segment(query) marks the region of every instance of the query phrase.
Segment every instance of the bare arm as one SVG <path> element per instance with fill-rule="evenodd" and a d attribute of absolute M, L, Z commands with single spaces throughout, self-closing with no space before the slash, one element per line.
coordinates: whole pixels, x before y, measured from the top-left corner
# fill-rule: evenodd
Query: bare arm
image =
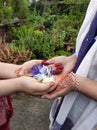
<path fill-rule="evenodd" d="M 6 63 L 4 63 L 0 62 L 0 79 L 16 78 L 14 77 L 16 77 L 15 70 L 19 68 L 21 66 L 19 65 L 12 64 Z"/>
<path fill-rule="evenodd" d="M 91 80 L 87 78 L 84 78 L 78 75 L 77 76 L 77 77 L 79 81 L 79 86 L 78 91 L 83 94 L 95 100 L 97 100 L 97 81 Z"/>
<path fill-rule="evenodd" d="M 92 80 L 87 78 L 82 77 L 78 75 L 75 75 L 71 73 L 72 74 L 70 74 L 58 83 L 55 90 L 50 93 L 47 94 L 41 97 L 49 99 L 53 99 L 57 97 L 58 97 L 62 96 L 60 97 L 67 95 L 67 94 L 76 90 L 77 91 L 80 93 L 84 94 L 86 96 L 91 97 L 89 98 L 96 100 L 97 102 L 97 81 Z"/>
<path fill-rule="evenodd" d="M 22 77 L 10 79 L 4 80 L 0 80 L 0 97 L 5 96 L 18 92 L 22 92 L 27 93 L 33 95 L 41 95 L 51 91 L 54 89 L 55 89 L 54 83 L 51 82 L 43 83 L 38 82 L 37 80 L 31 77 L 23 76 Z"/>
<path fill-rule="evenodd" d="M 26 70 L 28 69 L 29 71 L 29 67 L 32 68 L 33 66 L 33 65 L 41 63 L 41 60 L 37 61 L 38 60 L 31 60 L 33 61 L 26 62 L 22 65 L 18 65 L 5 63 L 0 62 L 0 97 L 5 96 L 12 94 L 16 92 L 22 92 L 34 95 L 41 95 L 51 91 L 55 88 L 54 83 L 50 82 L 46 83 L 41 83 L 39 82 L 35 79 L 31 77 L 24 76 L 18 77 L 17 76 L 15 72 L 18 69 L 22 68 L 23 70 L 27 69 Z"/>
<path fill-rule="evenodd" d="M 9 79 L 7 80 L 0 80 L 0 98 L 2 96 L 6 96 L 12 94 L 16 92 L 19 85 L 16 83 L 18 83 L 18 79 Z"/>

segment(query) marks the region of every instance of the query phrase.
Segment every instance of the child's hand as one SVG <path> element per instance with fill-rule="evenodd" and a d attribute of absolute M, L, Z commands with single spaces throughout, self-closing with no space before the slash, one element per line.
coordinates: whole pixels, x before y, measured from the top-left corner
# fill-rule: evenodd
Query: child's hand
<path fill-rule="evenodd" d="M 40 64 L 44 61 L 42 60 L 32 60 L 28 61 L 22 64 L 15 72 L 17 76 L 18 77 L 22 76 L 28 73 L 30 69 L 31 70 L 32 69 L 34 65 L 39 64 Z"/>
<path fill-rule="evenodd" d="M 23 76 L 16 79 L 18 80 L 17 83 L 18 81 L 17 87 L 16 87 L 18 92 L 23 92 L 33 95 L 42 95 L 47 93 L 55 89 L 55 87 L 56 87 L 54 82 L 41 83 L 37 81 L 37 80 L 31 77 Z"/>

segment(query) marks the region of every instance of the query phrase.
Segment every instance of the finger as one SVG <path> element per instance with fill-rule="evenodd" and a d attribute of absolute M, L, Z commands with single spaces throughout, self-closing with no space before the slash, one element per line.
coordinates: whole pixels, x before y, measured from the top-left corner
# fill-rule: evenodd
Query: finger
<path fill-rule="evenodd" d="M 60 88 L 50 93 L 43 95 L 42 98 L 43 98 L 46 99 L 44 98 L 49 99 L 56 99 L 54 98 L 66 95 L 64 93 L 64 89 L 62 88 Z"/>
<path fill-rule="evenodd" d="M 62 81 L 64 78 L 68 77 L 68 74 L 64 73 L 62 74 L 56 78 L 56 82 L 58 83 Z"/>
<path fill-rule="evenodd" d="M 56 69 L 61 69 L 62 71 L 64 67 L 61 65 L 60 66 L 56 66 Z"/>
<path fill-rule="evenodd" d="M 20 71 L 19 70 L 19 75 L 22 76 L 26 75 L 29 71 L 30 69 L 26 67 L 22 67 Z"/>
<path fill-rule="evenodd" d="M 59 69 L 63 69 L 64 68 L 62 64 L 58 63 L 59 64 L 54 63 L 56 64 L 52 64 L 50 65 L 55 67 L 53 68 Z"/>
<path fill-rule="evenodd" d="M 15 72 L 17 76 L 17 77 L 25 75 L 28 71 L 27 70 L 25 67 L 21 67 L 19 68 L 15 71 Z"/>
<path fill-rule="evenodd" d="M 48 66 L 50 64 L 48 62 L 44 61 L 42 61 L 42 64 Z"/>
<path fill-rule="evenodd" d="M 55 82 L 41 83 L 38 82 L 33 93 L 31 94 L 38 95 L 43 95 L 50 92 L 56 88 L 57 84 Z M 35 80 L 34 78 L 33 80 Z M 36 80 L 36 82 L 37 82 L 37 81 Z"/>
<path fill-rule="evenodd" d="M 40 89 L 34 92 L 33 91 L 33 95 L 45 95 L 45 94 L 50 92 L 54 90 L 55 88 L 55 86 L 48 88 L 47 87 L 45 91 L 45 89 L 41 90 Z"/>
<path fill-rule="evenodd" d="M 56 87 L 54 82 L 49 82 L 47 83 L 39 83 L 37 88 L 37 92 L 46 92 L 44 93 L 52 91 L 55 87 Z"/>
<path fill-rule="evenodd" d="M 57 69 L 53 71 L 53 75 L 56 75 L 61 73 L 62 71 L 62 69 Z"/>
<path fill-rule="evenodd" d="M 55 67 L 58 67 L 63 65 L 60 63 L 55 63 Z"/>
<path fill-rule="evenodd" d="M 20 72 L 22 67 L 21 67 L 16 70 L 15 71 L 16 76 L 19 77 L 20 76 L 19 72 Z"/>
<path fill-rule="evenodd" d="M 50 59 L 46 61 L 50 64 L 51 64 L 55 63 L 55 59 L 53 58 Z"/>
<path fill-rule="evenodd" d="M 45 60 L 43 60 L 39 59 L 41 60 L 36 60 L 36 63 L 34 64 L 43 64 L 41 63 Z"/>

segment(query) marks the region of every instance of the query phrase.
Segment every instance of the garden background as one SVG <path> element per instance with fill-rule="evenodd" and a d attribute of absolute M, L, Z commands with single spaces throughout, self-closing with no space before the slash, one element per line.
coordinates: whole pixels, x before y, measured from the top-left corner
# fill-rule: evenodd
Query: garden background
<path fill-rule="evenodd" d="M 72 52 L 73 53 L 75 47 L 76 37 L 77 35 L 85 14 L 87 6 L 88 6 L 89 0 L 41 0 L 37 1 L 33 0 L 32 1 L 24 0 L 0 0 L 0 61 L 5 62 L 20 64 L 31 59 L 48 59 L 54 56 L 63 55 L 69 56 Z M 49 119 L 48 119 L 50 107 L 52 103 L 52 101 L 38 99 L 34 97 L 30 97 L 29 95 L 21 94 L 17 93 L 17 94 L 12 95 L 13 101 L 14 110 L 14 114 L 13 118 L 11 122 L 11 130 L 48 130 Z"/>

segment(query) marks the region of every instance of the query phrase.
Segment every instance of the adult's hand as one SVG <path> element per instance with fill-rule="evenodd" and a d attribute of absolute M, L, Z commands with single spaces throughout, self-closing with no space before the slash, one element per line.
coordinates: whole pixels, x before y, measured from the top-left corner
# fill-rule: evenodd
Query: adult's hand
<path fill-rule="evenodd" d="M 50 59 L 47 61 L 49 64 L 60 63 L 62 64 L 64 68 L 62 72 L 63 73 L 70 73 L 74 67 L 76 62 L 76 56 L 74 53 L 73 55 L 66 57 L 67 56 L 62 56 L 54 57 Z"/>
<path fill-rule="evenodd" d="M 75 89 L 76 84 L 76 80 L 74 74 L 70 73 L 71 74 L 63 74 L 58 77 L 58 79 L 56 79 L 56 89 L 55 87 L 54 91 L 48 93 L 42 96 L 42 98 L 53 99 L 57 97 L 62 97 L 66 95 Z"/>

